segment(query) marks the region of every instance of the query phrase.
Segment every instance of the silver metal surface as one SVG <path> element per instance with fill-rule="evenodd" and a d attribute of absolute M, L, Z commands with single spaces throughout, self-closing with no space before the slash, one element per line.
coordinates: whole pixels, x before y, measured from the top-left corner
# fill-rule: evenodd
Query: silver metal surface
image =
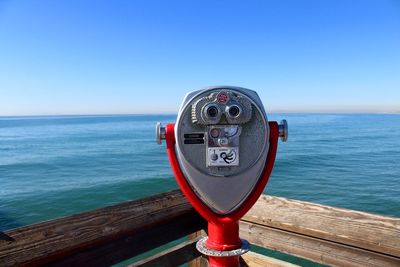
<path fill-rule="evenodd" d="M 226 257 L 239 256 L 244 254 L 250 250 L 250 245 L 248 241 L 246 240 L 241 239 L 242 246 L 240 248 L 233 250 L 229 250 L 225 251 L 215 250 L 208 248 L 207 248 L 205 243 L 208 237 L 203 237 L 196 243 L 196 247 L 198 251 L 204 255 L 208 256 L 221 257 Z"/>
<path fill-rule="evenodd" d="M 187 94 L 180 108 L 175 126 L 176 151 L 178 160 L 186 180 L 201 201 L 217 214 L 228 214 L 239 208 L 252 192 L 261 176 L 267 156 L 269 145 L 269 125 L 262 102 L 256 92 L 244 88 L 225 86 L 218 86 L 192 92 Z M 224 114 L 218 124 L 208 123 L 200 116 L 205 113 L 200 108 L 217 101 L 222 113 L 226 113 L 226 106 L 239 105 L 243 110 L 238 118 L 230 118 Z M 218 143 L 217 139 L 223 137 L 220 135 L 214 138 L 209 131 L 213 128 L 223 129 L 240 125 L 241 132 L 237 145 L 231 144 L 224 146 Z M 204 133 L 204 143 L 189 144 L 186 135 L 192 133 Z M 217 95 L 222 92 L 227 93 L 229 97 L 226 105 L 218 102 Z M 220 159 L 225 153 L 233 156 L 225 157 L 227 161 L 222 167 Z M 217 146 L 216 150 L 211 150 L 213 141 Z M 212 154 L 219 154 L 217 160 L 212 162 L 212 158 L 217 158 Z M 238 155 L 235 161 L 233 154 Z M 229 150 L 222 152 L 224 148 Z"/>
<path fill-rule="evenodd" d="M 165 126 L 164 128 L 160 122 L 157 122 L 156 127 L 156 140 L 157 144 L 161 144 L 163 139 L 164 141 L 165 139 Z"/>
<path fill-rule="evenodd" d="M 288 124 L 286 120 L 282 120 L 278 127 L 279 132 L 279 136 L 283 142 L 286 142 L 288 138 Z"/>

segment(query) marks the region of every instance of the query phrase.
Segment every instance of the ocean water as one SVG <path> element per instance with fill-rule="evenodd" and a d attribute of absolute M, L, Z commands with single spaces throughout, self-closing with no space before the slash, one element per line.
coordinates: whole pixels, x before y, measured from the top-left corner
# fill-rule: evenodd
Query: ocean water
<path fill-rule="evenodd" d="M 175 122 L 176 115 L 133 115 L 124 116 L 0 117 L 0 231 L 5 230 L 138 198 L 177 188 L 168 162 L 164 144 L 160 146 L 155 143 L 155 122 Z M 271 114 L 269 120 L 287 119 L 289 124 L 289 139 L 287 143 L 279 142 L 277 161 L 264 193 L 285 197 L 391 216 L 400 217 L 400 115 L 364 114 Z"/>

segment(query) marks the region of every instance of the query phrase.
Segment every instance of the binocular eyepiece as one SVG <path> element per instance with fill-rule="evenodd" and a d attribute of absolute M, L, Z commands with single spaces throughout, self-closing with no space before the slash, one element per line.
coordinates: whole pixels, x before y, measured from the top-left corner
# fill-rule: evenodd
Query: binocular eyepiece
<path fill-rule="evenodd" d="M 222 123 L 223 124 L 243 124 L 249 121 L 252 115 L 252 109 L 251 102 L 244 97 L 232 91 L 221 91 L 219 92 L 211 92 L 207 95 L 198 99 L 195 103 L 192 104 L 192 122 L 205 125 Z"/>

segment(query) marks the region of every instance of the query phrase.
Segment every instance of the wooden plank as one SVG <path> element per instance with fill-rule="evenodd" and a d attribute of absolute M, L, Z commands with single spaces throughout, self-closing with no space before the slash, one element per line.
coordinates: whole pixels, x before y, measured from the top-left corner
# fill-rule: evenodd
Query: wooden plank
<path fill-rule="evenodd" d="M 400 258 L 386 255 L 362 249 L 304 235 L 267 226 L 253 223 L 246 221 L 240 221 L 240 236 L 255 245 L 279 251 L 287 254 L 296 256 L 320 263 L 332 266 L 348 266 L 363 267 L 367 266 L 382 267 L 396 267 L 400 266 Z"/>
<path fill-rule="evenodd" d="M 292 264 L 287 262 L 283 261 L 267 256 L 256 253 L 250 251 L 245 254 L 241 256 L 241 267 L 299 267 L 299 265 Z"/>
<path fill-rule="evenodd" d="M 350 210 L 332 207 L 306 202 L 286 199 L 278 197 L 274 197 L 263 195 L 260 198 L 252 209 L 244 216 L 243 220 L 292 232 L 308 236 L 314 237 L 381 253 L 400 257 L 400 218 L 393 218 Z"/>
<path fill-rule="evenodd" d="M 92 250 L 96 256 L 96 251 L 106 253 L 101 248 L 105 248 L 112 243 L 124 244 L 124 241 L 140 233 L 150 229 L 158 228 L 171 222 L 179 223 L 179 218 L 194 218 L 190 223 L 196 225 L 194 231 L 199 230 L 204 223 L 186 200 L 179 190 L 169 192 L 142 199 L 95 210 L 72 216 L 28 226 L 9 231 L 5 233 L 15 241 L 0 240 L 0 266 L 31 265 L 44 265 L 67 257 L 70 258 L 79 252 Z M 189 234 L 183 228 L 175 225 L 182 233 Z"/>
<path fill-rule="evenodd" d="M 209 265 L 208 261 L 208 257 L 204 255 L 201 256 L 189 262 L 188 266 L 191 267 L 208 267 Z"/>
<path fill-rule="evenodd" d="M 200 256 L 188 262 L 188 267 L 208 267 L 208 261 L 206 257 L 204 256 Z M 204 230 L 200 230 L 189 235 L 189 240 L 197 240 L 207 235 L 205 231 Z"/>
<path fill-rule="evenodd" d="M 141 260 L 133 264 L 129 265 L 129 267 L 155 267 L 159 266 L 168 267 L 173 267 L 181 265 L 201 256 L 200 252 L 197 251 L 196 247 L 196 243 L 199 238 L 193 239 L 186 241 L 171 248 L 163 251 L 146 259 Z"/>
<path fill-rule="evenodd" d="M 80 266 L 91 267 L 104 267 L 112 265 L 133 257 L 150 250 L 158 247 L 175 240 L 186 236 L 203 227 L 204 227 L 203 221 L 198 214 L 194 213 L 187 216 L 176 217 L 175 220 L 141 232 L 126 236 L 118 240 L 114 240 L 109 243 L 100 245 L 89 249 L 85 249 L 68 257 L 53 261 L 43 266 L 61 267 Z"/>

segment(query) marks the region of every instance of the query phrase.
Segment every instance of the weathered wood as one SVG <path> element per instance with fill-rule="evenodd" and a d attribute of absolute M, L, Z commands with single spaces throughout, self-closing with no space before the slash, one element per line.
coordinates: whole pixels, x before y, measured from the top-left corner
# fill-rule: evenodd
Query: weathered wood
<path fill-rule="evenodd" d="M 254 206 L 244 217 L 241 223 L 241 237 L 246 238 L 251 242 L 258 245 L 325 264 L 340 266 L 400 266 L 400 219 L 387 217 L 349 210 L 331 207 L 300 201 L 290 200 L 283 198 L 262 195 Z"/>
<path fill-rule="evenodd" d="M 369 266 L 382 267 L 389 266 L 396 267 L 400 266 L 400 259 L 396 257 L 390 256 L 337 243 L 307 236 L 266 226 L 244 221 L 240 221 L 240 236 L 255 245 L 279 251 L 287 254 L 296 256 L 320 263 L 332 266 L 353 266 L 362 267 Z"/>
<path fill-rule="evenodd" d="M 186 216 L 176 217 L 174 221 L 165 223 L 152 229 L 148 229 L 120 239 L 88 249 L 83 250 L 72 255 L 66 258 L 62 258 L 45 265 L 46 266 L 58 267 L 81 266 L 105 267 L 133 257 L 150 250 L 158 247 L 175 240 L 186 236 L 196 231 L 204 226 L 203 222 L 199 215 L 194 214 L 191 216 Z"/>
<path fill-rule="evenodd" d="M 190 261 L 188 266 L 191 267 L 209 267 L 208 257 L 204 255 L 203 255 L 199 257 L 191 261 Z"/>
<path fill-rule="evenodd" d="M 200 252 L 197 251 L 196 247 L 196 243 L 199 238 L 193 239 L 186 241 L 171 248 L 163 251 L 146 259 L 141 260 L 133 264 L 129 265 L 129 267 L 156 267 L 160 266 L 167 267 L 173 267 L 181 265 L 188 262 L 201 256 Z"/>
<path fill-rule="evenodd" d="M 270 257 L 256 253 L 250 251 L 245 254 L 241 256 L 241 267 L 299 267 L 299 265 L 292 264 L 287 262 L 283 261 Z"/>
<path fill-rule="evenodd" d="M 188 262 L 188 267 L 208 267 L 208 262 L 206 257 L 204 256 L 200 256 Z M 189 235 L 189 240 L 197 240 L 201 238 L 202 237 L 206 236 L 206 232 L 204 230 L 200 230 Z"/>
<path fill-rule="evenodd" d="M 252 209 L 244 216 L 243 220 L 275 228 L 331 241 L 381 253 L 400 257 L 400 218 L 393 218 L 345 209 L 332 207 L 306 202 L 286 199 L 284 198 L 262 195 Z"/>
<path fill-rule="evenodd" d="M 186 223 L 196 226 L 190 230 L 195 231 L 201 229 L 204 222 L 191 207 L 179 190 L 108 207 L 38 224 L 22 227 L 5 233 L 16 241 L 0 240 L 0 266 L 29 265 L 43 265 L 59 261 L 60 259 L 73 258 L 72 255 L 78 255 L 87 251 L 87 256 L 92 259 L 97 257 L 105 256 L 98 253 L 117 254 L 121 251 L 114 252 L 105 248 L 123 247 L 124 244 L 132 244 L 129 239 L 136 240 L 134 236 L 147 230 L 161 228 L 171 222 L 176 222 L 174 227 L 183 234 L 189 234 L 183 227 L 179 226 L 178 218 L 186 218 Z M 138 239 L 136 249 L 140 248 L 143 242 Z M 133 246 L 132 252 L 127 254 L 135 255 Z M 83 262 L 85 257 L 81 255 L 81 259 Z M 181 235 L 177 234 L 173 238 Z M 164 229 L 169 231 L 172 229 Z"/>

